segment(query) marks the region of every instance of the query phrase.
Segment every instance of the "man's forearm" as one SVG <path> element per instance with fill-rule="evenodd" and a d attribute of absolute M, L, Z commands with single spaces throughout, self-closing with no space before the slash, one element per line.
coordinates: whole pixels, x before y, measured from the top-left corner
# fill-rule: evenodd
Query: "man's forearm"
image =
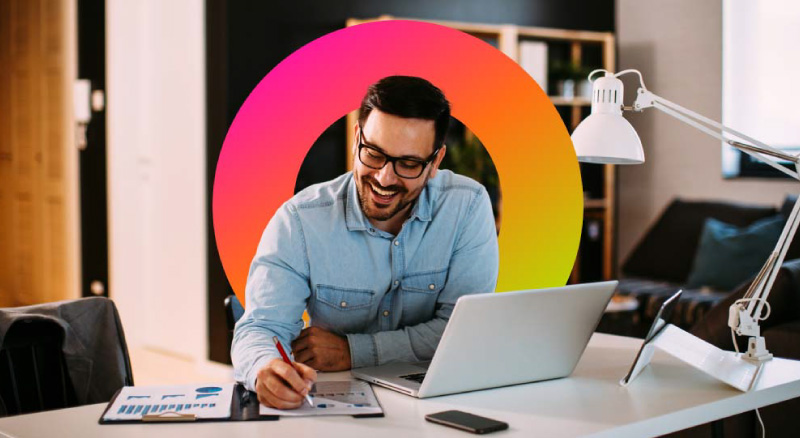
<path fill-rule="evenodd" d="M 426 360 L 430 360 L 433 356 L 446 326 L 448 319 L 443 317 L 437 317 L 427 322 L 393 331 L 387 331 L 370 334 L 348 334 L 347 338 L 350 346 L 352 368 L 381 365 L 392 362 L 414 362 Z"/>

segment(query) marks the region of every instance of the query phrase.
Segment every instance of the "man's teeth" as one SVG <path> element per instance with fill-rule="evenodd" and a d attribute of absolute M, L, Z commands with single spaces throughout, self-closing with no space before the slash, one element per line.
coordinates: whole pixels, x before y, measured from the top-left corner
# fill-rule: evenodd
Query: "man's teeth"
<path fill-rule="evenodd" d="M 371 185 L 371 188 L 378 194 L 382 196 L 391 196 L 397 193 L 396 191 L 389 191 L 383 190 L 379 188 L 374 185 Z"/>

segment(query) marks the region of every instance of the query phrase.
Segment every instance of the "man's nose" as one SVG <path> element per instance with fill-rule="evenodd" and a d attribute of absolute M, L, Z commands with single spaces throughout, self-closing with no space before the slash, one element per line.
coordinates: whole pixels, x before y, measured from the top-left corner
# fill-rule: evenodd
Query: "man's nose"
<path fill-rule="evenodd" d="M 394 171 L 392 163 L 387 162 L 384 167 L 379 170 L 376 175 L 376 179 L 379 184 L 384 187 L 388 187 L 397 183 L 398 182 L 398 178 Z"/>

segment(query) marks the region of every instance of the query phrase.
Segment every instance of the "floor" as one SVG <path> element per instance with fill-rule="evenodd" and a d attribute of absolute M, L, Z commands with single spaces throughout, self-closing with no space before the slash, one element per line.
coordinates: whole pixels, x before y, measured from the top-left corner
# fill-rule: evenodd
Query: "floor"
<path fill-rule="evenodd" d="M 129 348 L 135 385 L 169 385 L 203 383 L 228 382 L 233 381 L 233 370 L 231 366 L 209 361 L 199 361 L 150 348 L 133 346 Z"/>

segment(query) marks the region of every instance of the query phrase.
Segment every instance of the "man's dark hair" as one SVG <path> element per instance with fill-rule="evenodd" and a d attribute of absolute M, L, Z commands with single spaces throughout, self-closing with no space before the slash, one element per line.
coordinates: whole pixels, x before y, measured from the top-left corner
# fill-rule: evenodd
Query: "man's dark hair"
<path fill-rule="evenodd" d="M 385 113 L 405 118 L 416 118 L 435 121 L 435 129 L 434 150 L 438 150 L 443 145 L 448 128 L 450 116 L 450 105 L 441 90 L 425 79 L 411 76 L 388 76 L 371 85 L 363 99 L 360 107 L 359 124 L 362 128 L 373 108 Z"/>

